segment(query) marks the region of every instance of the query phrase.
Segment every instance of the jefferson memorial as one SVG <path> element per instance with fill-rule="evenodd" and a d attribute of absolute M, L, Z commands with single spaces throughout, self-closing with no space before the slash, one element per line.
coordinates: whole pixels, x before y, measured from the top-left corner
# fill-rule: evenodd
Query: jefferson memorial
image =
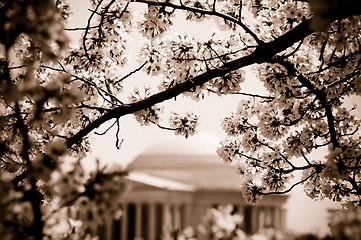
<path fill-rule="evenodd" d="M 244 201 L 240 189 L 240 181 L 236 168 L 226 164 L 217 156 L 216 149 L 219 141 L 203 135 L 199 135 L 188 139 L 174 138 L 170 141 L 156 142 L 132 161 L 128 166 L 129 174 L 127 178 L 129 189 L 122 199 L 122 219 L 109 222 L 106 227 L 104 239 L 111 240 L 131 240 L 135 239 L 156 240 L 165 239 L 170 232 L 182 230 L 190 226 L 196 229 L 199 222 L 209 208 L 225 204 L 232 204 L 235 211 L 243 216 L 243 228 L 246 233 L 253 234 L 264 228 L 273 228 L 281 231 L 285 231 L 285 212 L 284 205 L 288 196 L 275 195 L 266 197 L 256 206 L 247 205 Z"/>

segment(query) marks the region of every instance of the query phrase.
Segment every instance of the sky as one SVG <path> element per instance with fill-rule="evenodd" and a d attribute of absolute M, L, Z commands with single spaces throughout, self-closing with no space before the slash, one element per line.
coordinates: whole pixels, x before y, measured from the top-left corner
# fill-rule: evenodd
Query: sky
<path fill-rule="evenodd" d="M 133 116 L 125 116 L 121 118 L 121 129 L 119 137 L 124 140 L 120 150 L 116 149 L 115 144 L 115 129 L 110 130 L 106 135 L 101 136 L 91 135 L 94 139 L 91 149 L 91 153 L 88 159 L 90 166 L 96 157 L 103 163 L 111 165 L 125 165 L 150 146 L 156 142 L 160 142 L 166 140 L 179 140 L 179 137 L 172 132 L 160 129 L 155 126 L 145 127 L 140 126 L 135 120 Z M 327 209 L 332 208 L 337 208 L 339 205 L 326 201 L 316 202 L 306 197 L 303 191 L 302 187 L 296 187 L 292 192 L 286 206 L 287 211 L 288 227 L 291 231 L 300 232 L 310 232 L 323 235 L 328 231 L 327 222 Z M 211 96 L 200 102 L 195 102 L 189 99 L 178 98 L 178 101 L 170 101 L 166 102 L 166 108 L 175 109 L 182 111 L 194 109 L 201 117 L 201 122 L 199 130 L 200 134 L 206 134 L 220 140 L 225 138 L 225 134 L 220 126 L 221 119 L 232 111 L 237 107 L 238 96 L 229 96 L 225 97 Z M 89 15 L 87 8 L 87 0 L 70 0 L 71 6 L 74 13 L 70 25 L 72 27 L 81 27 L 86 25 L 87 16 Z M 180 32 L 193 30 L 201 36 L 209 36 L 212 26 L 208 24 L 199 25 L 197 24 L 185 24 L 182 19 L 178 19 L 175 23 L 175 28 Z M 262 86 L 252 71 L 248 71 L 246 77 L 246 81 L 243 86 L 243 91 L 254 92 L 259 92 Z M 137 35 L 133 40 L 134 44 L 138 46 L 140 40 Z M 101 132 L 107 128 L 107 124 L 96 131 Z M 69 35 L 72 39 L 76 39 L 76 34 Z M 137 66 L 136 62 L 133 66 Z"/>

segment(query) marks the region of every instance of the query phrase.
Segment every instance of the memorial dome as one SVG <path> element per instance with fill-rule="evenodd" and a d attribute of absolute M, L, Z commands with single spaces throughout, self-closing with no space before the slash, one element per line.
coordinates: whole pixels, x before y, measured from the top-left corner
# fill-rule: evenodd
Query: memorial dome
<path fill-rule="evenodd" d="M 219 139 L 212 135 L 201 133 L 203 134 L 198 134 L 190 137 L 186 139 L 186 138 L 179 136 L 169 137 L 156 142 L 152 144 L 144 151 L 143 155 L 216 155 L 216 151 L 219 143 Z"/>
<path fill-rule="evenodd" d="M 173 181 L 177 183 L 185 185 L 196 190 L 213 190 L 240 191 L 240 180 L 236 168 L 225 163 L 218 156 L 216 152 L 219 140 L 211 135 L 201 134 L 188 139 L 180 138 L 175 138 L 158 141 L 153 144 L 131 162 L 128 167 L 131 174 L 143 174 L 144 176 L 155 177 L 161 179 Z"/>

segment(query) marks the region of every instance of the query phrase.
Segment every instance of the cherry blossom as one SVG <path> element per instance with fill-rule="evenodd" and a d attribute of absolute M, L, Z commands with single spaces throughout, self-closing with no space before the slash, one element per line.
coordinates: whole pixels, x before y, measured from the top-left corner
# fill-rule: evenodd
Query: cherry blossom
<path fill-rule="evenodd" d="M 177 113 L 173 112 L 169 120 L 170 124 L 171 127 L 175 129 L 175 134 L 184 136 L 187 138 L 190 136 L 194 135 L 197 131 L 196 127 L 198 123 L 199 117 L 197 114 L 191 112 L 187 112 L 184 116 L 182 116 Z"/>

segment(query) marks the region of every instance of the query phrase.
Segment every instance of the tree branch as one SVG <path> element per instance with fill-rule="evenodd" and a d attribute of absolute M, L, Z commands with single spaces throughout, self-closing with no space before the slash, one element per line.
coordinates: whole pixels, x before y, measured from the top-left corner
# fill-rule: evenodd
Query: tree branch
<path fill-rule="evenodd" d="M 298 72 L 296 68 L 289 62 L 283 59 L 278 58 L 271 61 L 270 62 L 278 63 L 279 64 L 286 68 L 286 69 L 290 75 L 292 75 L 296 76 L 301 83 L 303 85 L 313 93 L 320 102 L 322 107 L 324 108 L 327 121 L 330 135 L 330 138 L 334 148 L 339 147 L 340 145 L 338 141 L 337 135 L 334 122 L 335 122 L 335 120 L 332 112 L 332 108 L 331 104 L 327 101 L 327 94 L 325 89 L 324 88 L 320 89 L 316 88 L 316 86 L 308 79 L 304 76 L 304 75 L 296 73 Z"/>
<path fill-rule="evenodd" d="M 83 44 L 84 51 L 85 55 L 90 62 L 91 60 L 89 56 L 88 51 L 88 50 L 86 46 L 86 40 L 87 40 L 86 38 L 90 28 L 92 18 L 93 18 L 96 12 L 100 6 L 102 4 L 103 0 L 100 0 L 96 7 L 94 11 L 93 10 L 88 20 L 87 24 L 83 38 L 82 44 Z"/>
<path fill-rule="evenodd" d="M 163 91 L 153 95 L 147 98 L 134 103 L 124 105 L 111 110 L 92 122 L 86 127 L 82 129 L 77 133 L 68 139 L 67 144 L 70 148 L 74 144 L 78 143 L 93 130 L 97 128 L 102 124 L 107 121 L 114 118 L 118 118 L 125 115 L 134 113 L 140 110 L 151 107 L 156 104 L 173 98 L 198 86 L 201 86 L 205 83 L 214 78 L 222 76 L 234 70 L 257 63 L 262 63 L 267 62 L 276 54 L 286 49 L 309 35 L 314 31 L 309 28 L 310 20 L 306 20 L 288 32 L 273 41 L 258 46 L 253 52 L 248 55 L 231 61 L 224 64 L 220 68 L 211 69 L 187 81 L 178 84 Z"/>
<path fill-rule="evenodd" d="M 248 96 L 250 97 L 264 99 L 270 100 L 274 100 L 275 98 L 271 96 L 267 96 L 256 94 L 247 93 L 243 92 L 235 92 L 237 93 L 233 93 L 231 94 L 238 95 Z"/>
<path fill-rule="evenodd" d="M 137 72 L 139 72 L 148 62 L 149 61 L 145 61 L 143 64 L 134 70 L 130 72 L 124 76 L 120 79 L 114 82 L 114 86 L 115 85 L 123 81 L 127 78 L 136 73 Z"/>
<path fill-rule="evenodd" d="M 294 184 L 289 188 L 283 191 L 275 192 L 270 192 L 262 193 L 262 195 L 277 195 L 275 194 L 280 195 L 285 194 L 291 192 L 293 188 L 305 182 L 309 179 L 315 174 L 319 172 L 317 171 L 312 172 L 309 176 L 308 176 L 304 179 L 303 179 L 298 182 Z"/>
<path fill-rule="evenodd" d="M 254 40 L 260 45 L 264 43 L 263 41 L 259 39 L 257 35 L 247 26 L 239 19 L 217 12 L 213 10 L 206 10 L 198 8 L 182 5 L 184 4 L 178 5 L 174 4 L 167 1 L 168 2 L 157 2 L 146 0 L 135 0 L 135 2 L 146 3 L 144 4 L 150 5 L 166 7 L 170 7 L 170 8 L 188 11 L 202 14 L 206 15 L 219 17 L 231 22 L 232 22 L 240 26 L 247 34 L 251 35 Z"/>

